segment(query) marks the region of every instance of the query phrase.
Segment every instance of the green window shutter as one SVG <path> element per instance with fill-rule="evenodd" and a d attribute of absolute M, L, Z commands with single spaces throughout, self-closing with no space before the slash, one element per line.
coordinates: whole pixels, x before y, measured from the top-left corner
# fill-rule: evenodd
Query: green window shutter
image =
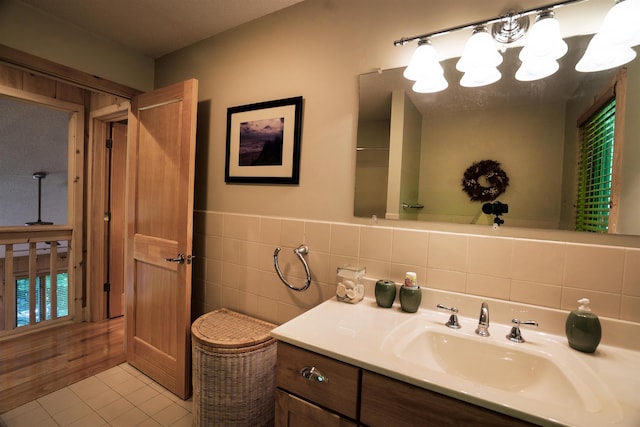
<path fill-rule="evenodd" d="M 611 201 L 611 194 L 613 163 L 614 137 L 616 102 L 615 98 L 606 104 L 580 127 L 581 141 L 578 165 L 578 184 L 576 214 L 576 230 L 605 233 L 608 231 L 608 224 Z"/>

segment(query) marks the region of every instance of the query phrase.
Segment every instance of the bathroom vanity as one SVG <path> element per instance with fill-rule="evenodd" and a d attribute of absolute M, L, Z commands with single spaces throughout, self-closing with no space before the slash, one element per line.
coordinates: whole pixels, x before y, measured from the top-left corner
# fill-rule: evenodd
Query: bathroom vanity
<path fill-rule="evenodd" d="M 336 426 L 415 426 L 417 421 L 425 425 L 453 426 L 466 425 L 494 427 L 531 426 L 530 423 L 462 401 L 348 364 L 281 342 L 278 345 L 276 410 L 276 427 L 289 427 L 313 425 Z M 312 367 L 326 377 L 327 381 L 304 377 L 300 371 Z"/>
<path fill-rule="evenodd" d="M 467 425 L 488 426 L 548 425 L 603 426 L 640 426 L 640 398 L 636 395 L 640 386 L 640 351 L 603 343 L 593 355 L 576 352 L 567 345 L 565 336 L 553 333 L 564 327 L 565 312 L 515 304 L 438 291 L 425 290 L 422 308 L 415 314 L 402 312 L 397 304 L 387 309 L 378 307 L 373 298 L 365 298 L 359 305 L 345 304 L 332 299 L 273 330 L 272 335 L 278 339 L 276 426 L 318 425 L 337 426 Z M 523 319 L 538 315 L 541 326 L 538 330 L 522 327 L 523 343 L 508 341 L 511 316 Z M 475 334 L 481 302 L 487 302 L 491 313 L 490 336 L 482 337 Z M 459 306 L 461 329 L 452 329 L 445 326 L 450 314 L 436 310 L 437 303 Z M 622 321 L 623 334 L 638 326 Z M 541 327 L 545 324 L 561 323 L 549 332 Z M 603 330 L 612 331 L 610 321 Z"/>

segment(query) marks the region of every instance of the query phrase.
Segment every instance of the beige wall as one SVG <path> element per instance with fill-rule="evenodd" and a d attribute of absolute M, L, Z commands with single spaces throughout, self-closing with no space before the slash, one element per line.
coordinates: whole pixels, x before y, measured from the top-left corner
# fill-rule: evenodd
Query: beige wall
<path fill-rule="evenodd" d="M 123 84 L 139 90 L 149 90 L 153 88 L 154 70 L 154 60 L 128 49 L 121 45 L 90 34 L 75 26 L 63 22 L 43 12 L 15 0 L 0 0 L 0 43 L 45 59 Z"/>
<path fill-rule="evenodd" d="M 479 1 L 466 0 L 454 8 L 432 7 L 433 2 L 404 0 L 401 4 L 380 0 L 308 1 L 159 59 L 156 70 L 156 83 L 160 86 L 191 77 L 199 78 L 201 107 L 196 186 L 196 255 L 205 259 L 197 267 L 194 285 L 194 316 L 223 305 L 278 323 L 283 322 L 335 294 L 335 267 L 345 262 L 367 266 L 368 277 L 400 280 L 408 269 L 417 271 L 420 285 L 570 310 L 581 295 L 591 297 L 596 311 L 605 316 L 640 321 L 640 273 L 632 265 L 640 256 L 640 250 L 544 241 L 405 229 L 393 222 L 381 221 L 374 225 L 354 225 L 353 209 L 359 74 L 408 64 L 412 49 L 392 46 L 394 39 L 499 14 L 507 2 L 496 2 L 480 11 Z M 304 97 L 300 186 L 230 185 L 224 183 L 226 112 L 228 107 L 300 95 Z M 300 264 L 293 256 L 292 249 L 303 243 L 310 245 L 309 262 L 314 280 L 309 291 L 302 293 L 291 292 L 276 278 L 271 257 L 276 246 L 282 246 L 280 265 L 292 282 L 302 281 Z M 464 170 L 469 160 L 452 167 Z"/>
<path fill-rule="evenodd" d="M 507 0 L 484 2 L 461 0 L 453 7 L 443 7 L 442 2 L 418 0 L 309 0 L 157 60 L 154 84 L 158 87 L 194 76 L 200 81 L 196 195 L 194 316 L 219 306 L 226 306 L 279 323 L 334 295 L 336 266 L 346 262 L 366 265 L 369 276 L 397 280 L 410 268 L 417 271 L 420 285 L 570 310 L 579 296 L 590 296 L 594 310 L 605 316 L 640 321 L 640 259 L 638 239 L 609 240 L 614 246 L 564 243 L 568 240 L 592 241 L 589 237 L 552 232 L 548 240 L 507 238 L 478 227 L 452 233 L 456 227 L 431 224 L 424 230 L 407 230 L 399 223 L 381 221 L 378 225 L 355 225 L 353 203 L 359 74 L 408 64 L 413 47 L 393 47 L 393 39 L 498 15 L 514 5 Z M 300 186 L 228 185 L 224 183 L 226 112 L 228 107 L 299 95 L 304 97 Z M 86 38 L 70 37 L 48 19 L 40 23 L 50 36 L 45 43 L 24 17 L 31 15 L 10 0 L 0 0 L 0 37 L 5 44 L 89 72 L 126 84 L 146 90 L 149 82 L 145 59 Z M 291 281 L 300 273 L 300 265 L 290 250 L 303 242 L 310 246 L 309 260 L 314 279 L 310 291 L 295 294 L 279 282 L 273 270 L 272 255 L 276 245 L 282 245 L 281 266 Z M 444 56 L 456 56 L 461 52 L 464 34 L 438 41 Z M 540 5 L 545 1 L 521 1 L 522 8 Z"/>

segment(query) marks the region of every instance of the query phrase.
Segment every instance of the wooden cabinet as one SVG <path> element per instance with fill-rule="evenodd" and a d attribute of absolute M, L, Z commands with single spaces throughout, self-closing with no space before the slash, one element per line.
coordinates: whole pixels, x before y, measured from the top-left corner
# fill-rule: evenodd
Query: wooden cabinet
<path fill-rule="evenodd" d="M 530 423 L 378 374 L 279 341 L 276 371 L 276 408 L 275 427 L 321 426 L 338 427 L 366 426 L 373 427 L 436 425 L 440 427 L 468 425 L 493 427 L 532 426 Z M 315 369 L 311 379 L 304 376 L 311 368 Z"/>
<path fill-rule="evenodd" d="M 290 420 L 297 419 L 299 415 L 319 417 L 318 412 L 325 411 L 329 414 L 337 414 L 338 418 L 343 417 L 356 421 L 358 414 L 358 398 L 360 382 L 360 369 L 350 365 L 279 341 L 276 370 L 276 384 L 279 389 L 276 408 L 276 426 L 292 426 L 296 424 Z M 295 396 L 314 404 L 306 407 Z M 302 374 L 306 371 L 313 378 L 307 378 Z M 314 369 L 313 373 L 309 372 Z"/>
<path fill-rule="evenodd" d="M 356 423 L 344 418 L 339 415 L 279 389 L 276 392 L 276 414 L 275 427 L 307 427 L 311 426 L 326 427 L 355 427 Z"/>
<path fill-rule="evenodd" d="M 361 404 L 361 412 L 360 421 L 369 427 L 385 426 L 403 427 L 401 426 L 414 427 L 417 419 L 421 425 L 435 425 L 439 427 L 456 426 L 478 426 L 497 427 L 532 426 L 527 422 L 434 392 L 384 376 L 364 370 L 362 375 Z"/>

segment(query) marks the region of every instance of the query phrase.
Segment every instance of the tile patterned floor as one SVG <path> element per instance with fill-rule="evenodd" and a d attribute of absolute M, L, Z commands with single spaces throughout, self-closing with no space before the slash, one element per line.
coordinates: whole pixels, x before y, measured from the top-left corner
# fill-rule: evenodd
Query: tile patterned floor
<path fill-rule="evenodd" d="M 183 401 L 128 364 L 124 363 L 120 365 L 16 408 L 0 415 L 0 426 L 15 427 L 45 427 L 62 426 L 85 427 L 129 427 L 136 426 L 147 427 L 156 426 L 175 427 L 186 427 L 192 425 L 191 400 Z"/>

